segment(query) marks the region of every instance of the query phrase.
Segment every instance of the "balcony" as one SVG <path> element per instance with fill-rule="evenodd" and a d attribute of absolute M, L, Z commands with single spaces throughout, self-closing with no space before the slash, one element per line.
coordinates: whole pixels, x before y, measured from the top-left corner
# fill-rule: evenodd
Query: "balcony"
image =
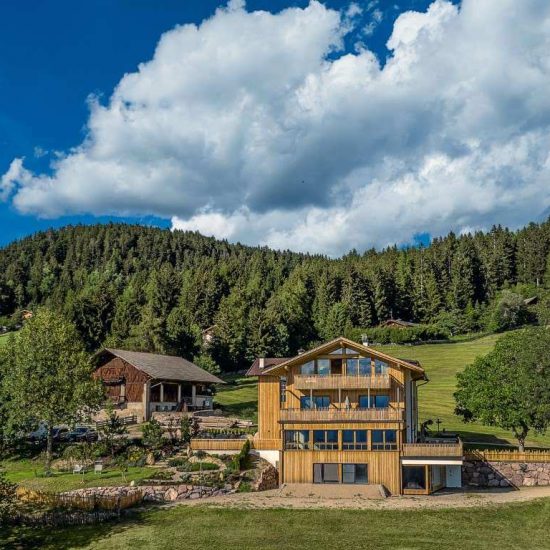
<path fill-rule="evenodd" d="M 403 409 L 388 408 L 342 409 L 331 408 L 323 409 L 280 409 L 280 423 L 286 423 L 317 422 L 367 422 L 390 421 L 403 421 Z"/>
<path fill-rule="evenodd" d="M 333 374 L 325 376 L 311 375 L 294 375 L 294 387 L 299 390 L 348 389 L 390 389 L 391 385 L 391 380 L 389 375 L 374 375 L 370 376 L 362 375 L 340 375 Z"/>
<path fill-rule="evenodd" d="M 403 457 L 416 458 L 429 458 L 452 457 L 462 457 L 463 453 L 463 446 L 462 442 L 459 438 L 458 441 L 421 443 L 407 443 L 403 444 L 402 453 Z"/>

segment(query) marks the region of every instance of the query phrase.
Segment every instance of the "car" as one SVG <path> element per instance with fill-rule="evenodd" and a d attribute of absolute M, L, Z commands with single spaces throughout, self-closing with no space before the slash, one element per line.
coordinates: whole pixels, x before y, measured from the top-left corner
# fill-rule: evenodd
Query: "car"
<path fill-rule="evenodd" d="M 83 426 L 79 426 L 67 433 L 65 440 L 71 442 L 96 441 L 98 438 L 97 432 L 89 427 Z"/>
<path fill-rule="evenodd" d="M 28 435 L 28 440 L 35 442 L 44 442 L 47 438 L 47 429 L 45 424 L 41 423 L 37 429 Z M 52 430 L 53 441 L 59 442 L 64 440 L 69 430 L 64 427 L 54 427 Z"/>

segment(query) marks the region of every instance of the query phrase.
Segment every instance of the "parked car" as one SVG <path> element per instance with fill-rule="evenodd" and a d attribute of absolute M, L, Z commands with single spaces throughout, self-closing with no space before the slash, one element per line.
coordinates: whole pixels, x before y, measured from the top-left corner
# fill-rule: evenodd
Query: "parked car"
<path fill-rule="evenodd" d="M 84 426 L 80 426 L 75 428 L 66 434 L 66 441 L 72 442 L 95 441 L 98 439 L 98 435 L 96 431 L 88 427 Z"/>
<path fill-rule="evenodd" d="M 42 422 L 37 429 L 28 435 L 28 440 L 35 442 L 45 441 L 47 437 L 47 430 L 45 425 Z M 54 427 L 52 430 L 53 441 L 59 442 L 60 441 L 64 441 L 69 431 L 68 428 L 62 427 Z"/>

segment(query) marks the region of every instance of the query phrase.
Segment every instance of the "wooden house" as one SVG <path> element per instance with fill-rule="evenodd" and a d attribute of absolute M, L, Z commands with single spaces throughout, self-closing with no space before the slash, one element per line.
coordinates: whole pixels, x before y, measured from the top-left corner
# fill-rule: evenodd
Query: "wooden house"
<path fill-rule="evenodd" d="M 440 442 L 419 442 L 417 386 L 428 381 L 424 370 L 418 362 L 396 358 L 341 337 L 292 358 L 257 358 L 247 374 L 258 377 L 258 432 L 254 439 L 254 447 L 260 455 L 279 468 L 280 483 L 306 483 L 381 484 L 391 494 L 428 494 L 442 487 L 461 487 L 462 446 L 459 440 Z"/>
<path fill-rule="evenodd" d="M 135 415 L 142 421 L 148 420 L 155 411 L 173 411 L 207 409 L 213 409 L 213 385 L 224 383 L 221 379 L 180 357 L 106 348 L 96 354 L 96 366 L 94 377 L 101 380 L 105 388 L 106 394 L 110 401 L 130 414 Z"/>
<path fill-rule="evenodd" d="M 412 328 L 418 326 L 418 324 L 400 319 L 395 319 L 391 318 L 382 323 L 380 326 L 384 328 L 397 328 L 395 329 Z"/>

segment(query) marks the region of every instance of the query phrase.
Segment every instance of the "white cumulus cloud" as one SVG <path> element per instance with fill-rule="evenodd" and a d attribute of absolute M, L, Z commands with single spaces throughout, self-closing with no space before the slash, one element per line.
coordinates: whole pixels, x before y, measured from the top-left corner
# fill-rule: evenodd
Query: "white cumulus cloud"
<path fill-rule="evenodd" d="M 550 202 L 550 4 L 545 0 L 463 0 L 460 8 L 444 0 L 435 0 L 426 11 L 400 14 L 387 44 L 391 54 L 384 65 L 365 46 L 356 53 L 343 53 L 343 38 L 351 29 L 350 18 L 361 14 L 355 2 L 342 14 L 313 0 L 305 9 L 290 8 L 277 13 L 247 11 L 243 1 L 234 0 L 199 25 L 182 25 L 162 35 L 152 59 L 121 79 L 107 105 L 92 100 L 86 140 L 54 161 L 50 174 L 31 174 L 17 158 L 1 180 L 0 194 L 22 212 L 48 216 L 77 213 L 136 215 L 150 214 L 172 219 L 173 228 L 191 229 L 233 240 L 337 255 L 349 249 L 410 242 L 416 233 L 437 234 L 500 223 L 516 226 L 547 214 Z"/>

